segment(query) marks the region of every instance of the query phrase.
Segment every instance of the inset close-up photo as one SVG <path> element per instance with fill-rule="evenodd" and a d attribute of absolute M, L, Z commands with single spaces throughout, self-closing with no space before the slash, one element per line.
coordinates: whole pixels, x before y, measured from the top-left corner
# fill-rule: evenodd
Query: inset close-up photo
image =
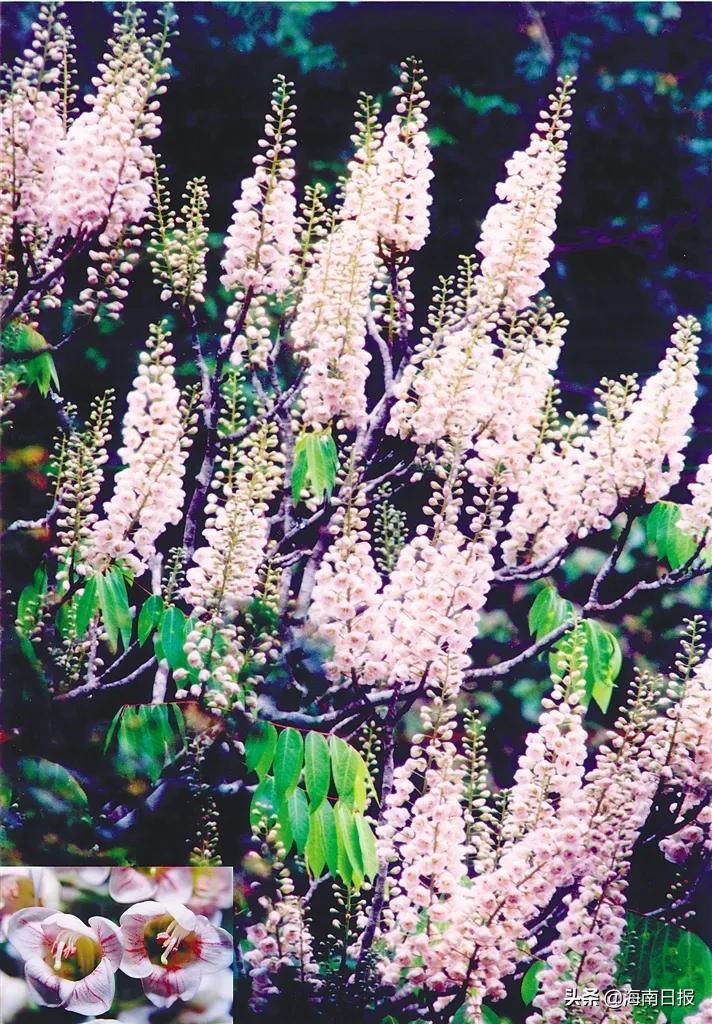
<path fill-rule="evenodd" d="M 103 867 L 0 867 L 0 1021 L 4 1024 L 45 1024 L 98 1019 L 126 1024 L 161 1022 L 181 1024 L 233 1024 L 233 880 L 231 868 L 154 867 L 150 868 Z"/>

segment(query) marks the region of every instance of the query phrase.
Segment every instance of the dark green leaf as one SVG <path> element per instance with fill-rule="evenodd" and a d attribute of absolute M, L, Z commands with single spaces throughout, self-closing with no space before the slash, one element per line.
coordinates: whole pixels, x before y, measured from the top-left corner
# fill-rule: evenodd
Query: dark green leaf
<path fill-rule="evenodd" d="M 375 836 L 369 823 L 361 814 L 356 814 L 355 818 L 363 864 L 364 873 L 367 878 L 374 879 L 378 872 L 378 859 L 376 841 Z"/>
<path fill-rule="evenodd" d="M 310 831 L 307 843 L 308 858 L 310 851 L 315 852 L 324 857 L 320 867 L 317 871 L 316 862 L 309 860 L 310 869 L 314 875 L 319 875 L 325 862 L 331 877 L 336 877 L 338 872 L 339 854 L 339 846 L 333 809 L 328 800 L 322 802 L 318 809 L 310 815 Z"/>
<path fill-rule="evenodd" d="M 286 799 L 288 818 L 296 846 L 299 853 L 303 853 L 308 836 L 310 823 L 307 797 L 301 787 L 297 787 L 290 793 Z"/>
<path fill-rule="evenodd" d="M 161 644 L 166 661 L 171 669 L 181 667 L 183 663 L 184 648 L 187 618 L 184 613 L 174 605 L 165 610 L 161 625 Z"/>
<path fill-rule="evenodd" d="M 250 820 L 252 828 L 256 830 L 260 827 L 263 819 L 267 819 L 268 826 L 276 818 L 277 810 L 275 804 L 275 787 L 273 778 L 269 775 L 259 783 L 253 794 L 250 809 Z"/>
<path fill-rule="evenodd" d="M 86 579 L 82 594 L 78 599 L 76 603 L 76 616 L 75 623 L 77 636 L 81 637 L 85 634 L 88 627 L 93 618 L 98 607 L 97 579 L 94 575 Z"/>
<path fill-rule="evenodd" d="M 252 726 L 246 741 L 245 748 L 245 756 L 248 769 L 255 772 L 261 781 L 263 779 L 271 767 L 277 744 L 277 731 L 272 723 L 259 721 Z"/>
<path fill-rule="evenodd" d="M 694 993 L 692 1006 L 665 1006 L 665 1013 L 670 1024 L 682 1024 L 685 1017 L 694 1013 L 705 999 L 712 997 L 712 951 L 698 935 L 650 917 L 627 914 L 627 923 L 621 946 L 620 966 L 617 979 L 618 984 L 630 984 L 633 989 L 661 989 L 690 990 Z"/>
<path fill-rule="evenodd" d="M 43 759 L 21 758 L 18 763 L 23 797 L 28 797 L 44 812 L 64 818 L 73 819 L 86 815 L 89 810 L 87 796 L 80 784 L 63 766 Z"/>
<path fill-rule="evenodd" d="M 331 773 L 329 747 L 324 737 L 319 733 L 312 731 L 307 734 L 305 742 L 304 761 L 304 771 L 306 788 L 310 801 L 311 809 L 315 810 L 327 796 L 329 790 Z"/>
<path fill-rule="evenodd" d="M 158 628 L 161 623 L 164 613 L 164 602 L 160 595 L 154 594 L 147 598 L 142 607 L 139 615 L 137 629 L 139 643 L 143 646 L 153 630 Z"/>
<path fill-rule="evenodd" d="M 283 729 L 279 736 L 276 747 L 273 764 L 273 771 L 275 782 L 275 791 L 278 799 L 288 794 L 296 785 L 302 768 L 304 748 L 302 736 L 297 730 L 291 728 Z"/>
<path fill-rule="evenodd" d="M 526 1006 L 531 1004 L 538 990 L 538 973 L 545 967 L 545 963 L 540 960 L 532 963 L 522 978 L 521 987 L 521 996 Z"/>
<path fill-rule="evenodd" d="M 364 866 L 363 857 L 360 846 L 359 833 L 353 812 L 350 808 L 339 800 L 334 809 L 334 814 L 339 844 L 345 852 L 351 868 L 351 877 L 356 887 L 360 887 L 364 877 Z M 344 876 L 344 881 L 349 881 Z"/>
<path fill-rule="evenodd" d="M 357 753 L 352 747 L 339 737 L 331 736 L 329 741 L 332 773 L 338 794 L 342 801 L 352 806 L 354 801 L 354 790 L 359 769 L 359 759 Z"/>
<path fill-rule="evenodd" d="M 562 598 L 553 586 L 545 586 L 538 593 L 529 612 L 528 621 L 530 631 L 538 641 L 571 618 L 573 607 L 570 601 Z"/>
<path fill-rule="evenodd" d="M 654 544 L 658 559 L 667 561 L 671 569 L 676 569 L 687 563 L 695 552 L 696 546 L 695 540 L 677 527 L 680 514 L 680 507 L 675 503 L 667 501 L 660 501 L 655 504 L 647 518 L 646 528 L 648 540 Z"/>

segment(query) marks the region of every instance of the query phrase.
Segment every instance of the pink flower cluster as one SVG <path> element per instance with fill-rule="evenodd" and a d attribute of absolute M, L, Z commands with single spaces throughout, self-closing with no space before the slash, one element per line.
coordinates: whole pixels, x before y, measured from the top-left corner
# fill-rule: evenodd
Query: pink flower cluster
<path fill-rule="evenodd" d="M 482 254 L 480 296 L 495 296 L 502 309 L 511 313 L 522 309 L 543 287 L 541 276 L 548 267 L 553 245 L 552 237 L 556 226 L 555 211 L 560 202 L 560 184 L 564 169 L 565 135 L 569 129 L 571 111 L 569 99 L 573 92 L 570 82 L 566 81 L 549 97 L 550 108 L 540 112 L 540 118 L 525 150 L 514 154 L 506 165 L 508 178 L 495 189 L 500 202 L 490 208 L 482 225 L 481 237 L 476 249 Z"/>
<path fill-rule="evenodd" d="M 183 478 L 191 440 L 192 419 L 187 414 L 174 377 L 174 358 L 168 334 L 161 325 L 152 327 L 146 350 L 141 354 L 138 373 L 128 397 L 128 409 L 123 420 L 123 445 L 117 453 L 124 467 L 117 476 L 113 495 L 104 506 L 104 516 L 94 523 L 89 533 L 83 558 L 87 568 L 96 568 L 98 562 L 121 559 L 136 573 L 141 573 L 155 553 L 155 542 L 169 523 L 176 524 L 181 520 L 184 497 Z"/>
<path fill-rule="evenodd" d="M 299 898 L 291 893 L 282 896 L 273 903 L 265 898 L 261 901 L 266 911 L 266 922 L 249 926 L 246 930 L 246 936 L 252 948 L 244 954 L 244 959 L 250 966 L 249 972 L 252 982 L 252 1005 L 257 1011 L 268 997 L 280 991 L 278 978 L 279 970 L 298 969 L 301 977 L 315 987 L 319 984 L 319 966 L 313 956 L 313 940 L 303 916 L 303 909 Z"/>
<path fill-rule="evenodd" d="M 100 301 L 105 302 L 108 316 L 117 316 L 126 294 L 127 276 L 136 257 L 127 251 L 149 207 L 154 161 L 150 144 L 159 134 L 158 102 L 168 70 L 166 37 L 162 27 L 153 35 L 144 28 L 142 12 L 130 7 L 124 12 L 115 12 L 115 28 L 107 51 L 92 81 L 95 91 L 84 98 L 89 109 L 72 118 L 70 106 L 75 90 L 71 80 L 71 37 L 61 14 L 43 8 L 35 26 L 32 48 L 20 64 L 14 86 L 2 111 L 3 151 L 13 167 L 8 195 L 9 208 L 2 212 L 2 233 L 5 240 L 13 220 L 20 223 L 24 240 L 40 243 L 34 256 L 35 267 L 49 280 L 43 293 L 45 305 L 58 303 L 62 280 L 48 272 L 60 267 L 62 254 L 92 238 L 98 246 L 93 253 L 98 265 L 90 269 L 89 286 L 80 296 L 79 311 L 92 314 Z"/>
<path fill-rule="evenodd" d="M 696 396 L 698 322 L 690 317 L 676 321 L 668 350 L 657 371 L 637 394 L 629 382 L 609 384 L 604 413 L 597 416 L 597 426 L 588 432 L 570 433 L 558 445 L 553 439 L 545 441 L 517 485 L 517 501 L 506 529 L 509 535 L 503 546 L 506 560 L 515 563 L 523 550 L 533 559 L 556 553 L 571 536 L 583 537 L 592 530 L 605 529 L 624 501 L 641 493 L 649 503 L 661 499 L 680 477 Z"/>
<path fill-rule="evenodd" d="M 321 244 L 316 261 L 307 273 L 302 296 L 292 329 L 295 348 L 303 353 L 307 366 L 302 393 L 305 406 L 304 421 L 317 428 L 327 425 L 334 418 L 341 417 L 347 427 L 363 427 L 367 417 L 365 388 L 371 356 L 365 348 L 366 320 L 369 308 L 371 286 L 376 270 L 376 240 L 371 214 L 339 223 Z"/>
<path fill-rule="evenodd" d="M 239 468 L 235 468 L 233 461 L 238 453 L 232 451 L 225 460 L 226 473 L 217 472 L 206 505 L 206 523 L 203 534 L 206 543 L 193 553 L 193 565 L 187 570 L 184 597 L 199 616 L 204 614 L 219 615 L 233 611 L 250 598 L 256 587 L 259 569 L 263 562 L 269 531 L 267 516 L 269 504 L 283 477 L 283 457 L 278 448 L 278 439 L 272 425 L 267 423 L 262 429 L 252 434 L 239 454 Z"/>
<path fill-rule="evenodd" d="M 264 138 L 258 143 L 262 152 L 254 158 L 255 172 L 242 182 L 240 195 L 234 204 L 234 214 L 227 234 L 222 269 L 221 283 L 234 297 L 225 322 L 226 333 L 223 344 L 233 341 L 232 355 L 237 358 L 249 347 L 248 340 L 241 332 L 233 338 L 248 292 L 257 297 L 286 292 L 295 269 L 296 231 L 296 202 L 294 196 L 294 162 L 290 154 L 295 145 L 293 121 L 296 108 L 292 101 L 292 85 L 281 76 L 275 80 L 270 112 L 265 119 Z"/>
<path fill-rule="evenodd" d="M 429 186 L 433 176 L 430 166 L 432 159 L 426 129 L 426 111 L 429 105 L 424 95 L 423 84 L 426 80 L 420 68 L 412 62 L 402 62 L 401 67 L 400 84 L 392 91 L 398 99 L 396 112 L 386 125 L 383 140 L 375 155 L 374 169 L 378 187 L 378 208 L 377 231 L 383 243 L 398 252 L 414 251 L 422 248 L 429 232 L 429 207 L 432 201 Z"/>
<path fill-rule="evenodd" d="M 320 566 L 310 608 L 310 623 L 335 646 L 328 668 L 333 678 L 353 670 L 364 683 L 395 683 L 416 682 L 424 677 L 456 690 L 469 663 L 468 651 L 489 589 L 493 569 L 490 539 L 470 541 L 455 526 L 457 504 L 453 506 L 446 521 L 435 522 L 433 532 L 420 525 L 417 536 L 403 547 L 391 576 L 382 590 L 370 550 L 363 512 L 350 510 L 343 530 Z"/>
<path fill-rule="evenodd" d="M 530 392 L 526 370 L 521 376 L 517 353 L 505 342 L 501 359 L 493 332 L 503 326 L 505 335 L 516 326 L 516 316 L 543 286 L 540 276 L 549 264 L 566 145 L 563 139 L 569 126 L 571 85 L 565 81 L 551 98 L 551 109 L 542 113 L 526 151 L 516 154 L 507 164 L 508 178 L 496 188 L 500 200 L 486 215 L 478 248 L 485 255 L 464 316 L 448 322 L 420 345 L 393 390 L 397 400 L 391 412 L 388 432 L 427 446 L 441 439 L 454 439 L 467 445 L 479 426 L 488 423 L 495 410 L 513 409 L 528 418 L 539 411 L 546 395 L 535 385 Z M 543 358 L 544 377 L 556 364 L 556 343 L 530 346 L 535 358 L 547 352 L 550 358 Z M 512 394 L 506 380 L 513 375 L 521 382 L 518 393 Z"/>
<path fill-rule="evenodd" d="M 695 480 L 690 486 L 691 500 L 689 504 L 682 506 L 679 519 L 677 524 L 679 529 L 693 537 L 701 546 L 703 552 L 709 553 L 712 546 L 712 455 L 699 467 Z"/>

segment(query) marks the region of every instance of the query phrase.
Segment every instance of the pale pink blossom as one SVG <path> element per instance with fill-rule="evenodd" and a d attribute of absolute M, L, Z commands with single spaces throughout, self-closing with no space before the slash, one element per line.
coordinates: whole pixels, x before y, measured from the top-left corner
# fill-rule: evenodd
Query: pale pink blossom
<path fill-rule="evenodd" d="M 34 907 L 59 908 L 60 886 L 52 870 L 47 868 L 30 868 L 19 866 L 6 867 L 0 866 L 0 934 L 7 938 L 8 923 L 12 915 L 19 910 Z"/>
<path fill-rule="evenodd" d="M 128 975 L 141 980 L 145 995 L 155 1006 L 171 1006 L 177 999 L 188 1000 L 196 994 L 204 976 L 219 972 L 231 964 L 233 957 L 232 939 L 228 932 L 211 924 L 205 916 L 195 914 L 177 901 L 142 901 L 124 912 L 120 918 L 121 935 L 125 947 L 120 969 Z"/>
<path fill-rule="evenodd" d="M 80 1014 L 103 1013 L 112 1005 L 115 988 L 114 975 L 121 963 L 123 951 L 119 929 L 110 921 L 102 917 L 91 917 L 87 925 L 75 916 L 56 912 L 47 908 L 36 907 L 18 911 L 11 917 L 8 927 L 8 939 L 25 961 L 25 978 L 33 999 L 42 1005 L 67 1009 Z"/>
<path fill-rule="evenodd" d="M 158 900 L 166 899 L 186 903 L 191 897 L 193 890 L 193 876 L 191 867 L 157 867 L 147 868 L 113 867 L 111 871 L 109 890 L 112 899 L 120 903 L 133 903 L 154 898 Z"/>

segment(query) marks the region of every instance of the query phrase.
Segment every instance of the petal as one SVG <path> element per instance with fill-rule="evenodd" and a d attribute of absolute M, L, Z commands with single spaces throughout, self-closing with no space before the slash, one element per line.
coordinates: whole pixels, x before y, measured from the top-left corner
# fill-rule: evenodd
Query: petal
<path fill-rule="evenodd" d="M 72 989 L 75 983 L 58 977 L 42 959 L 34 958 L 26 963 L 25 974 L 25 979 L 33 999 L 43 1005 L 55 1007 L 64 1007 L 71 995 Z"/>
<path fill-rule="evenodd" d="M 46 940 L 41 924 L 55 913 L 49 908 L 33 907 L 18 911 L 10 917 L 7 926 L 8 939 L 24 959 L 28 960 L 34 957 L 44 955 Z"/>
<path fill-rule="evenodd" d="M 117 925 L 104 917 L 93 917 L 89 919 L 89 924 L 96 935 L 101 946 L 103 955 L 108 961 L 114 971 L 119 968 L 123 954 L 123 948 L 121 932 Z"/>
<path fill-rule="evenodd" d="M 60 933 L 67 930 L 79 935 L 95 940 L 95 936 L 89 926 L 74 915 L 58 912 L 54 912 L 44 921 L 43 930 L 46 936 L 52 941 L 56 939 Z"/>
<path fill-rule="evenodd" d="M 66 1004 L 68 1010 L 83 1014 L 93 1014 L 102 1013 L 109 1009 L 114 999 L 115 987 L 114 973 L 108 961 L 103 959 L 94 971 L 81 980 L 75 983 L 71 994 Z"/>
<path fill-rule="evenodd" d="M 134 903 L 138 901 L 150 899 L 156 892 L 156 883 L 154 879 L 132 868 L 122 867 L 116 867 L 111 869 L 109 892 L 113 899 L 121 903 Z"/>
<path fill-rule="evenodd" d="M 169 913 L 177 922 L 182 927 L 189 931 L 195 930 L 197 921 L 196 915 L 181 903 L 169 900 L 165 900 L 163 903 L 164 912 Z"/>
<path fill-rule="evenodd" d="M 164 1007 L 170 1006 L 179 998 L 185 1000 L 190 999 L 198 990 L 202 977 L 202 971 L 199 964 L 190 964 L 185 967 L 173 970 L 154 965 L 151 974 L 144 978 L 142 982 L 145 995 L 154 1005 Z"/>
<path fill-rule="evenodd" d="M 224 929 L 216 927 L 203 916 L 199 916 L 196 921 L 196 931 L 199 937 L 197 948 L 198 958 L 205 972 L 212 973 L 227 967 L 232 963 L 234 954 L 233 937 Z"/>
<path fill-rule="evenodd" d="M 183 904 L 189 900 L 193 891 L 193 876 L 192 869 L 188 867 L 174 867 L 166 870 L 163 874 L 158 876 L 155 892 L 158 899 L 171 899 Z"/>

